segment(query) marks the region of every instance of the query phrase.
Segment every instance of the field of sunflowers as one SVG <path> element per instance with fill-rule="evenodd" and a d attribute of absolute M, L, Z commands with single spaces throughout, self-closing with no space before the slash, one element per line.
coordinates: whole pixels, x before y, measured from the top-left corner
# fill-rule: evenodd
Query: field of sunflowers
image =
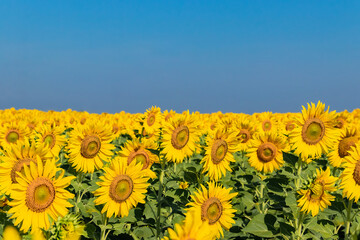
<path fill-rule="evenodd" d="M 319 102 L 307 104 L 297 113 L 278 113 L 266 112 L 249 115 L 241 113 L 218 113 L 207 114 L 169 111 L 154 107 L 147 109 L 145 113 L 133 114 L 122 112 L 114 114 L 93 114 L 68 110 L 60 112 L 19 109 L 0 110 L 0 235 L 5 240 L 28 239 L 168 239 L 178 240 L 245 239 L 358 239 L 360 235 L 360 209 L 358 203 L 360 196 L 360 110 L 337 112 Z"/>

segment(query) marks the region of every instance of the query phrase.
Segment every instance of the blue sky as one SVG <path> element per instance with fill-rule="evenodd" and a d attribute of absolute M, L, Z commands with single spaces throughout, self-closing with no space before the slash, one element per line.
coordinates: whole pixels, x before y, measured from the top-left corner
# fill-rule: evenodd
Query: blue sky
<path fill-rule="evenodd" d="M 32 1 L 1 1 L 0 6 L 0 110 L 9 107 L 60 111 L 69 108 L 80 111 L 97 112 L 143 112 L 154 104 L 164 109 L 173 109 L 179 112 L 185 110 L 205 112 L 243 112 L 248 113 L 268 111 L 279 112 L 297 112 L 308 102 L 321 100 L 333 110 L 341 111 L 345 109 L 352 110 L 360 106 L 360 1 L 230 1 Z"/>

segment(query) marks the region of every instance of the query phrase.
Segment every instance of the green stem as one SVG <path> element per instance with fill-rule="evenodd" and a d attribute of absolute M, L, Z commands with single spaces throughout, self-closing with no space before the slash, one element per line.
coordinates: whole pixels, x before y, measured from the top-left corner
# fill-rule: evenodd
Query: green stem
<path fill-rule="evenodd" d="M 161 170 L 159 176 L 159 186 L 157 200 L 158 204 L 157 211 L 157 219 L 156 230 L 157 228 L 156 235 L 157 239 L 160 239 L 161 229 L 161 212 L 162 196 L 164 179 L 165 161 L 164 157 L 162 160 L 160 158 L 161 166 Z"/>
<path fill-rule="evenodd" d="M 299 190 L 301 186 L 301 177 L 303 162 L 299 156 L 298 165 L 297 174 L 297 178 L 295 182 L 296 191 L 297 190 Z"/>
<path fill-rule="evenodd" d="M 346 215 L 345 232 L 345 239 L 349 239 L 350 237 L 350 229 L 351 217 L 351 213 L 353 201 L 353 199 L 348 201 L 350 202 L 349 203 L 346 209 Z"/>
<path fill-rule="evenodd" d="M 104 223 L 101 227 L 101 235 L 100 240 L 106 240 L 106 238 L 109 232 L 107 233 L 106 234 L 107 230 L 106 232 L 107 228 L 106 229 L 107 224 L 107 218 L 104 212 L 103 217 L 103 223 Z"/>
<path fill-rule="evenodd" d="M 303 221 L 305 216 L 303 213 L 304 212 L 299 211 L 299 216 L 297 220 L 296 218 L 297 233 L 296 232 L 297 238 L 298 240 L 302 239 L 302 235 L 303 233 L 302 229 L 303 225 Z"/>
<path fill-rule="evenodd" d="M 81 201 L 83 195 L 81 191 L 81 188 L 79 188 L 79 189 L 76 193 L 76 198 L 75 209 L 75 213 L 78 213 L 79 211 L 78 203 Z M 77 181 L 80 185 L 82 182 L 84 177 L 84 173 L 80 172 L 81 173 L 78 173 L 77 177 Z"/>
<path fill-rule="evenodd" d="M 265 211 L 264 193 L 264 188 L 265 186 L 263 181 L 261 181 L 260 184 L 259 198 L 261 202 L 260 213 L 264 213 Z"/>

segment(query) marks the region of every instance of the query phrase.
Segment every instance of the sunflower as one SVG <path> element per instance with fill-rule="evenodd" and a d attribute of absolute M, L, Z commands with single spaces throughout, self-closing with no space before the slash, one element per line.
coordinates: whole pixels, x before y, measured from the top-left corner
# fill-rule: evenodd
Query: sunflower
<path fill-rule="evenodd" d="M 273 131 L 277 126 L 277 121 L 272 112 L 262 112 L 264 113 L 260 113 L 253 115 L 257 118 L 258 122 L 258 129 L 260 132 L 264 132 Z"/>
<path fill-rule="evenodd" d="M 341 134 L 334 144 L 334 150 L 329 153 L 328 158 L 331 165 L 335 167 L 340 167 L 343 162 L 344 162 L 344 158 L 349 155 L 349 151 L 353 145 L 354 147 L 357 142 L 358 142 L 360 137 L 355 127 L 351 127 L 353 128 L 346 128 L 341 130 Z"/>
<path fill-rule="evenodd" d="M 17 142 L 18 141 L 22 141 L 27 137 L 29 137 L 30 133 L 30 129 L 25 125 L 27 124 L 21 121 L 17 121 L 15 122 L 5 123 L 4 125 L 0 127 L 0 146 L 4 147 L 5 148 Z"/>
<path fill-rule="evenodd" d="M 168 227 L 169 238 L 165 236 L 164 240 L 187 240 L 191 239 L 196 240 L 212 240 L 216 239 L 215 234 L 214 228 L 211 227 L 207 221 L 201 221 L 201 215 L 196 213 L 193 209 L 187 212 L 187 216 L 184 221 L 180 224 L 174 224 L 174 230 Z"/>
<path fill-rule="evenodd" d="M 112 131 L 111 126 L 103 124 L 100 120 L 100 122 L 92 122 L 88 123 L 83 126 L 79 125 L 71 132 L 68 144 L 69 154 L 69 161 L 76 170 L 81 172 L 88 173 L 93 173 L 95 169 L 99 169 L 103 167 L 103 161 L 107 162 L 109 157 L 113 154 L 111 150 L 115 148 L 113 144 L 110 143 L 113 139 Z"/>
<path fill-rule="evenodd" d="M 195 141 L 197 141 L 199 137 L 199 132 L 197 128 L 197 124 L 194 120 L 192 116 L 187 112 L 171 119 L 163 125 L 163 136 L 161 145 L 164 149 L 162 151 L 165 155 L 168 161 L 172 161 L 177 163 L 181 163 L 185 157 L 187 157 L 193 154 L 196 148 Z"/>
<path fill-rule="evenodd" d="M 267 132 L 269 133 L 264 133 L 256 135 L 253 140 L 250 147 L 249 147 L 247 156 L 249 157 L 248 161 L 256 170 L 261 171 L 265 173 L 273 172 L 275 169 L 279 169 L 284 163 L 283 159 L 283 155 L 282 151 L 286 148 L 286 143 L 284 137 L 281 136 L 274 132 Z"/>
<path fill-rule="evenodd" d="M 302 212 L 311 213 L 313 217 L 319 213 L 319 209 L 322 211 L 330 205 L 335 198 L 334 196 L 328 193 L 336 190 L 336 187 L 334 185 L 338 178 L 336 177 L 330 176 L 330 168 L 327 168 L 325 171 L 316 169 L 316 178 L 310 185 L 307 189 L 303 189 L 297 192 L 302 196 L 298 201 L 298 207 L 301 207 Z"/>
<path fill-rule="evenodd" d="M 106 215 L 109 219 L 112 215 L 124 217 L 128 215 L 130 209 L 137 206 L 138 203 L 145 203 L 145 199 L 148 185 L 149 186 L 147 174 L 146 170 L 143 170 L 143 164 L 133 161 L 128 165 L 126 159 L 115 158 L 111 163 L 111 167 L 104 167 L 105 174 L 99 178 L 103 181 L 96 183 L 101 187 L 93 193 L 97 197 L 94 201 L 96 205 L 105 204 L 102 210 L 102 213 L 106 212 Z"/>
<path fill-rule="evenodd" d="M 24 167 L 29 166 L 31 162 L 37 163 L 37 160 L 45 161 L 52 158 L 51 157 L 48 147 L 42 147 L 36 148 L 34 144 L 30 146 L 29 140 L 27 138 L 25 141 L 16 143 L 11 145 L 4 154 L 6 155 L 2 157 L 2 161 L 0 164 L 0 193 L 4 193 L 8 195 L 11 193 L 12 188 L 17 181 L 17 173 L 20 172 L 24 173 Z"/>
<path fill-rule="evenodd" d="M 143 167 L 142 169 L 146 169 L 150 175 L 148 176 L 155 179 L 156 177 L 155 173 L 150 170 L 151 167 L 154 162 L 159 162 L 159 160 L 158 156 L 149 151 L 149 149 L 155 150 L 158 148 L 156 143 L 151 140 L 144 139 L 143 138 L 141 143 L 138 139 L 134 139 L 131 141 L 127 141 L 122 149 L 118 152 L 118 156 L 123 159 L 127 160 L 128 166 L 134 159 L 136 163 L 140 163 L 144 166 Z"/>
<path fill-rule="evenodd" d="M 46 145 L 48 146 L 50 151 L 54 156 L 58 157 L 60 150 L 65 146 L 66 140 L 65 135 L 63 135 L 64 130 L 65 130 L 63 126 L 49 125 L 45 124 L 40 126 L 40 128 L 35 136 L 37 140 L 36 142 L 36 146 L 39 147 L 42 145 Z"/>
<path fill-rule="evenodd" d="M 238 149 L 238 143 L 237 139 L 236 132 L 225 131 L 225 129 L 218 129 L 214 136 L 207 136 L 207 146 L 205 149 L 205 155 L 203 159 L 202 157 L 201 163 L 204 163 L 203 172 L 207 171 L 210 178 L 212 180 L 218 181 L 221 177 L 226 175 L 226 171 L 232 172 L 230 166 L 230 162 L 236 162 L 233 155 Z"/>
<path fill-rule="evenodd" d="M 349 155 L 345 157 L 345 160 L 343 165 L 344 167 L 344 172 L 343 170 L 341 177 L 340 175 L 341 183 L 340 188 L 343 189 L 343 196 L 348 198 L 349 200 L 354 199 L 356 203 L 360 197 L 360 147 L 359 143 L 356 143 L 355 147 L 351 147 L 350 152 L 349 150 Z"/>
<path fill-rule="evenodd" d="M 40 228 L 46 230 L 50 228 L 49 216 L 54 222 L 59 216 L 62 217 L 68 213 L 68 208 L 73 206 L 67 201 L 75 196 L 65 189 L 75 177 L 74 176 L 64 177 L 65 171 L 56 167 L 54 159 L 47 161 L 44 166 L 43 163 L 39 158 L 36 163 L 30 161 L 30 166 L 24 165 L 24 173 L 17 172 L 19 176 L 17 179 L 18 183 L 14 184 L 13 190 L 10 195 L 12 199 L 9 203 L 10 208 L 8 213 L 13 215 L 9 219 L 15 219 L 14 225 L 22 223 L 20 230 L 26 233 L 31 226 L 32 232 L 33 232 Z M 57 171 L 61 171 L 61 174 L 56 178 Z"/>
<path fill-rule="evenodd" d="M 325 105 L 319 101 L 316 107 L 314 103 L 308 104 L 308 108 L 307 111 L 303 105 L 303 108 L 301 117 L 297 118 L 296 123 L 297 127 L 289 134 L 291 145 L 292 143 L 295 150 L 295 154 L 299 155 L 303 159 L 309 158 L 310 159 L 318 157 L 322 154 L 327 154 L 331 148 L 338 137 L 339 133 L 335 127 L 336 122 L 335 121 L 336 115 L 335 111 L 329 113 L 329 107 L 325 112 Z"/>
<path fill-rule="evenodd" d="M 235 127 L 234 131 L 238 132 L 237 133 L 237 138 L 239 141 L 239 150 L 242 151 L 246 152 L 250 144 L 253 137 L 256 132 L 255 125 L 252 120 L 252 119 L 249 115 L 241 114 L 235 123 Z"/>
<path fill-rule="evenodd" d="M 231 188 L 225 188 L 211 181 L 208 185 L 209 185 L 209 189 L 206 189 L 202 184 L 200 189 L 193 195 L 191 195 L 193 202 L 187 203 L 191 207 L 187 211 L 188 214 L 191 211 L 195 211 L 195 213 L 200 215 L 202 222 L 208 222 L 210 226 L 216 233 L 216 237 L 223 236 L 223 228 L 227 230 L 231 228 L 231 227 L 235 222 L 233 219 L 236 210 L 232 208 L 230 201 L 238 194 L 229 192 L 233 189 Z"/>
<path fill-rule="evenodd" d="M 159 131 L 162 125 L 162 123 L 164 119 L 160 108 L 155 106 L 152 106 L 150 110 L 150 107 L 144 114 L 144 119 L 142 120 L 143 126 L 144 129 L 146 133 L 151 134 L 151 133 Z"/>

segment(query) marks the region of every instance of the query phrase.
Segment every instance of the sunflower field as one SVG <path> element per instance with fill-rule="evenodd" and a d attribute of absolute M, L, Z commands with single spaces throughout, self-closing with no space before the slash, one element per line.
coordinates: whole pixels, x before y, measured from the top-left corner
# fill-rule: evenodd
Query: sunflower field
<path fill-rule="evenodd" d="M 163 111 L 155 106 L 147 109 L 145 113 L 133 114 L 122 112 L 114 114 L 93 114 L 68 110 L 60 112 L 19 109 L 0 110 L 0 236 L 6 240 L 29 239 L 151 239 L 196 240 L 231 239 L 358 239 L 360 235 L 360 210 L 358 201 L 360 197 L 360 110 L 338 112 L 331 111 L 320 100 L 317 104 L 309 103 L 298 113 L 278 113 L 266 112 L 249 115 L 241 113 L 211 113 Z"/>

